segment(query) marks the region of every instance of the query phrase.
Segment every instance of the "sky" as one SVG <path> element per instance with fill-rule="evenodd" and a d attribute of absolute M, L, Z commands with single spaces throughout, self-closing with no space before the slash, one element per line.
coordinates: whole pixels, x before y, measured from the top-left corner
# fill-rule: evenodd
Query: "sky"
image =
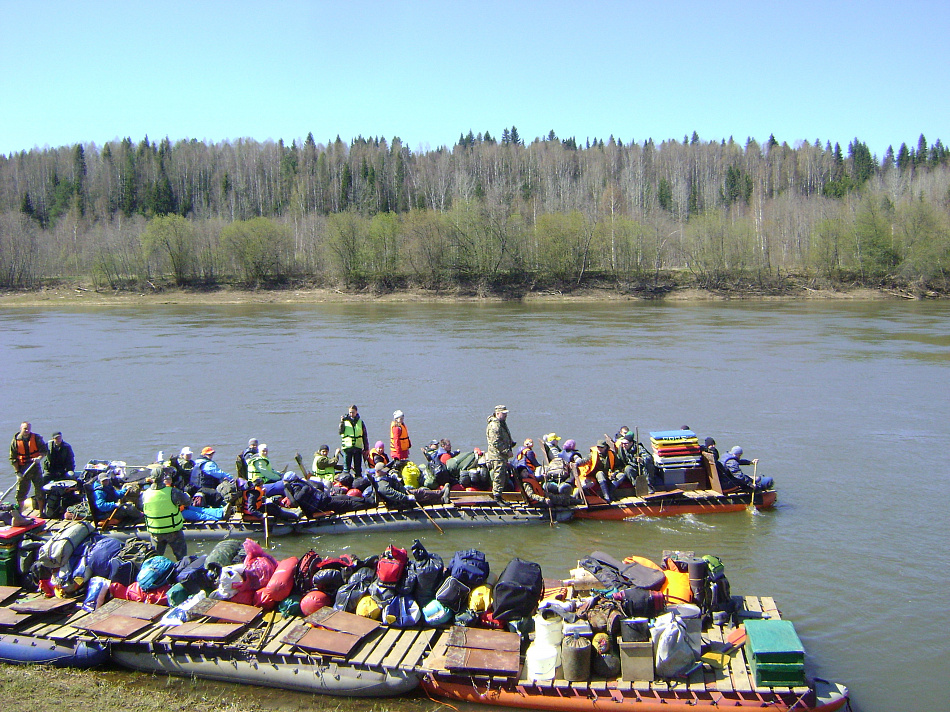
<path fill-rule="evenodd" d="M 915 148 L 919 136 L 950 143 L 950 41 L 950 4 L 947 0 L 715 2 L 669 0 L 420 2 L 327 1 L 86 1 L 0 0 L 0 155 L 38 148 L 105 143 L 122 137 L 217 142 L 241 139 L 300 141 L 311 131 L 317 143 L 365 137 L 399 138 L 416 152 L 454 145 L 461 134 L 487 132 L 496 138 L 513 125 L 526 142 L 553 131 L 560 139 L 679 140 L 696 132 L 702 140 L 764 140 L 848 143 L 858 137 L 878 156 L 904 142 Z"/>

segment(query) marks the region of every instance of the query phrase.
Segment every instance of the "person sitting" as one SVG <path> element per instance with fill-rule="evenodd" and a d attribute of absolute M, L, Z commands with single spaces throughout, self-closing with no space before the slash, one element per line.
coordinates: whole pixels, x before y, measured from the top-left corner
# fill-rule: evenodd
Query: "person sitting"
<path fill-rule="evenodd" d="M 561 438 L 553 432 L 543 436 L 542 443 L 546 451 L 548 461 L 550 461 L 561 452 L 560 442 Z"/>
<path fill-rule="evenodd" d="M 426 488 L 406 488 L 401 480 L 392 474 L 383 466 L 378 466 L 373 473 L 374 480 L 373 487 L 378 499 L 385 503 L 388 508 L 395 509 L 405 509 L 414 507 L 417 503 L 422 505 L 433 504 L 446 504 L 450 502 L 450 487 L 448 483 L 438 490 Z"/>
<path fill-rule="evenodd" d="M 369 450 L 366 456 L 366 460 L 367 464 L 371 469 L 376 467 L 376 465 L 381 464 L 385 466 L 389 465 L 390 459 L 385 450 L 383 441 L 377 441 L 372 449 Z"/>
<path fill-rule="evenodd" d="M 452 458 L 458 455 L 460 451 L 452 451 L 451 442 L 448 438 L 443 438 L 438 441 L 432 441 L 423 450 L 428 462 L 424 478 L 424 486 L 429 489 L 435 489 L 445 484 L 454 484 L 457 480 L 448 469 L 447 464 Z"/>
<path fill-rule="evenodd" d="M 447 483 L 451 485 L 457 482 L 461 487 L 471 490 L 491 490 L 491 476 L 487 466 L 484 451 L 475 447 L 473 451 L 460 453 L 447 461 L 446 468 L 452 479 Z"/>
<path fill-rule="evenodd" d="M 45 482 L 75 479 L 74 473 L 75 469 L 75 459 L 73 450 L 69 443 L 65 442 L 61 432 L 54 432 L 48 445 L 48 453 L 45 460 Z"/>
<path fill-rule="evenodd" d="M 322 481 L 328 485 L 333 482 L 339 470 L 339 459 L 342 453 L 341 449 L 337 448 L 333 457 L 329 458 L 329 445 L 322 445 L 315 454 L 312 464 L 312 476 Z"/>
<path fill-rule="evenodd" d="M 241 503 L 241 513 L 244 521 L 262 521 L 265 515 L 274 517 L 283 521 L 294 522 L 299 518 L 296 514 L 281 507 L 279 503 L 268 499 L 265 493 L 265 479 L 260 475 L 253 475 L 247 488 L 243 493 Z M 265 446 L 261 445 L 261 452 L 264 452 Z"/>
<path fill-rule="evenodd" d="M 274 470 L 270 463 L 269 454 L 269 449 L 267 444 L 260 444 L 258 454 L 252 455 L 248 463 L 248 479 L 252 480 L 259 478 L 263 480 L 267 497 L 283 494 L 283 477 L 284 473 Z"/>
<path fill-rule="evenodd" d="M 134 524 L 142 521 L 144 515 L 134 505 L 122 503 L 121 499 L 127 492 L 127 488 L 115 488 L 113 474 L 109 469 L 99 474 L 92 488 L 93 501 L 92 506 L 96 509 L 97 520 L 113 520 L 122 524 Z"/>
<path fill-rule="evenodd" d="M 581 455 L 577 450 L 575 439 L 569 439 L 564 442 L 563 448 L 556 456 L 560 458 L 569 464 L 573 462 L 577 462 L 583 459 Z"/>
<path fill-rule="evenodd" d="M 223 505 L 223 499 L 217 488 L 222 481 L 234 482 L 232 475 L 220 469 L 213 459 L 215 452 L 213 447 L 208 446 L 202 449 L 201 456 L 195 462 L 191 471 L 188 489 L 188 493 L 192 495 L 201 493 L 207 506 L 218 507 Z"/>
<path fill-rule="evenodd" d="M 620 445 L 620 441 L 626 437 L 630 432 L 630 427 L 623 425 L 625 426 L 621 426 L 617 433 L 615 434 L 614 439 L 615 444 L 618 448 Z"/>
<path fill-rule="evenodd" d="M 530 473 L 534 473 L 540 464 L 534 451 L 534 443 L 533 439 L 529 438 L 524 441 L 522 446 L 516 453 L 512 465 L 516 470 L 520 468 L 528 470 Z"/>
<path fill-rule="evenodd" d="M 745 474 L 741 469 L 741 465 L 755 465 L 759 459 L 750 460 L 741 458 L 744 452 L 742 446 L 735 446 L 722 458 L 722 464 L 730 481 L 745 489 L 755 491 L 763 491 L 769 489 L 773 483 L 773 479 L 769 477 L 758 477 L 754 479 Z"/>
<path fill-rule="evenodd" d="M 259 440 L 253 437 L 248 439 L 248 447 L 242 452 L 241 457 L 247 463 L 251 458 L 259 453 Z"/>
<path fill-rule="evenodd" d="M 536 477 L 534 472 L 525 467 L 515 467 L 511 475 L 517 490 L 522 493 L 529 506 L 552 508 L 550 507 L 573 506 L 581 504 L 580 500 L 572 496 L 570 488 L 566 493 L 547 491 Z"/>
<path fill-rule="evenodd" d="M 316 515 L 326 512 L 341 513 L 358 510 L 366 507 L 367 503 L 363 497 L 351 496 L 341 492 L 334 494 L 327 493 L 321 480 L 305 480 L 293 472 L 288 472 L 283 478 L 286 498 L 290 501 L 291 505 L 300 508 L 306 517 L 313 519 Z"/>
<path fill-rule="evenodd" d="M 578 462 L 578 468 L 580 475 L 584 478 L 594 478 L 598 484 L 601 498 L 607 503 L 611 503 L 612 493 L 612 474 L 618 470 L 618 461 L 616 455 L 610 448 L 606 439 L 597 440 L 596 445 L 590 449 L 590 454 L 588 458 Z"/>

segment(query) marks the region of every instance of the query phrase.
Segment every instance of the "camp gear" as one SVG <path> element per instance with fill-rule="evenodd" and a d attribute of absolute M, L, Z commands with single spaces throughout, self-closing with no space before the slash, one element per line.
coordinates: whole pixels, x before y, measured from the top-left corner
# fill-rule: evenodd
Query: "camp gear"
<path fill-rule="evenodd" d="M 435 598 L 453 612 L 458 613 L 464 609 L 467 603 L 470 591 L 469 587 L 453 576 L 449 576 L 444 581 L 436 593 Z"/>
<path fill-rule="evenodd" d="M 578 566 L 589 572 L 606 588 L 622 588 L 626 586 L 635 586 L 647 589 L 658 589 L 663 585 L 664 579 L 663 573 L 657 569 L 651 568 L 636 560 L 622 562 L 602 552 L 594 552 L 579 561 Z"/>
<path fill-rule="evenodd" d="M 472 589 L 469 596 L 468 606 L 469 610 L 478 613 L 492 609 L 493 605 L 492 587 L 486 585 L 482 585 Z"/>
<path fill-rule="evenodd" d="M 407 596 L 396 596 L 386 606 L 383 616 L 383 622 L 394 628 L 407 628 L 419 624 L 422 619 L 422 612 L 417 602 L 413 599 Z"/>
<path fill-rule="evenodd" d="M 475 549 L 457 551 L 453 556 L 448 565 L 449 572 L 452 577 L 469 588 L 481 585 L 486 582 L 490 572 L 489 564 L 484 553 Z"/>
<path fill-rule="evenodd" d="M 422 611 L 424 619 L 427 625 L 435 627 L 445 625 L 451 622 L 453 618 L 453 612 L 439 601 L 434 599 L 424 606 Z"/>
<path fill-rule="evenodd" d="M 315 590 L 307 593 L 298 603 L 301 613 L 305 616 L 309 615 L 322 608 L 333 604 L 333 600 L 329 595 L 319 590 Z"/>
<path fill-rule="evenodd" d="M 374 570 L 367 567 L 360 567 L 353 572 L 345 585 L 339 588 L 335 597 L 334 608 L 342 611 L 354 613 L 360 600 L 366 593 L 375 576 Z"/>
<path fill-rule="evenodd" d="M 357 615 L 375 620 L 381 620 L 382 614 L 380 604 L 370 595 L 365 595 L 358 601 L 355 612 Z"/>
<path fill-rule="evenodd" d="M 316 553 L 312 548 L 299 559 L 294 575 L 295 585 L 295 590 L 301 593 L 306 593 L 314 588 L 314 576 L 318 571 L 322 557 Z M 340 585 L 342 585 L 342 574 L 341 576 Z"/>
<path fill-rule="evenodd" d="M 658 676 L 664 678 L 674 678 L 688 673 L 696 663 L 698 657 L 690 643 L 685 626 L 681 618 L 674 614 L 667 614 L 658 619 L 653 631 L 653 638 L 655 653 L 655 671 Z"/>
<path fill-rule="evenodd" d="M 662 612 L 666 605 L 666 599 L 661 592 L 631 587 L 614 594 L 615 599 L 620 602 L 624 615 L 629 618 L 654 618 Z"/>
<path fill-rule="evenodd" d="M 579 682 L 588 680 L 590 676 L 591 641 L 584 637 L 573 635 L 563 640 L 561 651 L 561 660 L 563 679 L 572 682 Z"/>
<path fill-rule="evenodd" d="M 38 553 L 37 561 L 40 565 L 50 569 L 57 569 L 67 563 L 79 545 L 95 531 L 95 526 L 88 522 L 77 522 L 54 534 L 43 546 Z"/>
<path fill-rule="evenodd" d="M 556 646 L 549 643 L 540 642 L 536 640 L 530 644 L 525 654 L 525 677 L 530 680 L 554 680 L 557 666 L 561 663 L 560 643 Z"/>
<path fill-rule="evenodd" d="M 426 558 L 413 561 L 411 566 L 415 580 L 413 596 L 420 604 L 424 605 L 434 598 L 445 577 L 443 558 L 437 554 L 426 552 Z"/>
<path fill-rule="evenodd" d="M 519 558 L 513 558 L 505 568 L 493 589 L 493 615 L 498 620 L 507 621 L 530 616 L 538 604 L 543 588 L 543 580 L 541 568 L 537 563 L 525 561 Z"/>
<path fill-rule="evenodd" d="M 744 622 L 747 636 L 744 650 L 755 679 L 755 684 L 759 686 L 797 686 L 805 683 L 804 664 L 804 649 L 791 621 L 783 620 L 753 620 Z"/>
<path fill-rule="evenodd" d="M 136 582 L 142 590 L 147 593 L 158 589 L 165 585 L 173 578 L 175 571 L 175 563 L 169 559 L 163 556 L 154 556 L 145 561 L 142 565 L 136 578 Z"/>
<path fill-rule="evenodd" d="M 648 618 L 644 617 L 633 617 L 621 620 L 621 640 L 624 642 L 644 642 L 650 640 L 650 631 Z"/>
<path fill-rule="evenodd" d="M 391 545 L 388 546 L 379 560 L 376 567 L 376 575 L 380 583 L 390 585 L 395 585 L 401 578 L 408 562 L 408 555 L 406 550 Z"/>

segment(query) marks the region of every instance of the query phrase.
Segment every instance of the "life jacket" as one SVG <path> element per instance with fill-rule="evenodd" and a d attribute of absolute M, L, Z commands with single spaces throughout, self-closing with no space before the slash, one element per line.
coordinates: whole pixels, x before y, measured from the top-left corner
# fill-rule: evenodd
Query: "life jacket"
<path fill-rule="evenodd" d="M 379 450 L 375 449 L 370 450 L 367 459 L 369 465 L 374 466 L 378 463 L 385 465 L 389 464 L 390 459 L 381 447 Z"/>
<path fill-rule="evenodd" d="M 160 489 L 149 488 L 143 495 L 143 511 L 145 515 L 147 529 L 150 534 L 158 535 L 171 533 L 183 529 L 184 521 L 179 506 L 172 501 L 172 490 L 168 486 Z"/>
<path fill-rule="evenodd" d="M 344 449 L 354 448 L 365 449 L 364 429 L 362 419 L 358 417 L 355 423 L 347 417 L 343 420 L 341 436 L 341 442 Z"/>
<path fill-rule="evenodd" d="M 265 500 L 265 494 L 263 488 L 251 485 L 242 493 L 242 514 L 252 518 L 260 518 L 260 513 L 263 509 L 263 504 Z M 250 504 L 249 500 L 252 492 L 256 492 L 258 496 L 256 502 L 258 510 L 253 509 Z"/>
<path fill-rule="evenodd" d="M 411 441 L 409 437 L 408 430 L 405 424 L 399 424 L 392 420 L 391 427 L 391 450 L 394 454 L 399 453 L 408 455 L 411 445 Z"/>
<path fill-rule="evenodd" d="M 522 473 L 522 482 L 528 485 L 533 491 L 536 494 L 543 498 L 547 497 L 548 495 L 544 490 L 541 484 L 533 474 L 528 472 Z"/>
<path fill-rule="evenodd" d="M 335 463 L 334 465 L 333 459 L 327 456 L 327 462 L 326 466 L 321 468 L 316 466 L 317 460 L 316 456 L 314 459 L 313 468 L 313 474 L 322 477 L 330 477 L 335 476 L 336 472 Z"/>
<path fill-rule="evenodd" d="M 22 440 L 18 434 L 15 438 L 17 465 L 21 468 L 27 465 L 36 457 L 41 454 L 39 448 L 36 434 L 31 432 L 29 436 L 26 440 Z"/>
<path fill-rule="evenodd" d="M 582 476 L 589 476 L 595 474 L 599 469 L 601 463 L 600 454 L 596 446 L 591 448 L 591 454 L 589 462 L 579 467 L 579 471 Z M 616 457 L 612 450 L 608 449 L 605 459 L 606 472 L 613 472 L 616 468 Z"/>
<path fill-rule="evenodd" d="M 532 449 L 528 448 L 521 448 L 518 453 L 515 465 L 525 467 L 529 472 L 533 473 L 538 465 L 536 458 Z"/>

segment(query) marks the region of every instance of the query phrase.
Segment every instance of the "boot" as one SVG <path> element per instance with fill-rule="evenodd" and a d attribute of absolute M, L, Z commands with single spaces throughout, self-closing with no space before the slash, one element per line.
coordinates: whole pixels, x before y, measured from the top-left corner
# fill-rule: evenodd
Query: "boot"
<path fill-rule="evenodd" d="M 601 498 L 607 503 L 611 502 L 610 486 L 606 476 L 599 472 L 596 477 L 601 493 Z"/>
<path fill-rule="evenodd" d="M 447 482 L 442 488 L 442 502 L 445 504 L 451 504 L 451 485 Z"/>
<path fill-rule="evenodd" d="M 11 526 L 16 527 L 22 527 L 34 524 L 32 519 L 21 514 L 20 509 L 12 509 Z"/>

